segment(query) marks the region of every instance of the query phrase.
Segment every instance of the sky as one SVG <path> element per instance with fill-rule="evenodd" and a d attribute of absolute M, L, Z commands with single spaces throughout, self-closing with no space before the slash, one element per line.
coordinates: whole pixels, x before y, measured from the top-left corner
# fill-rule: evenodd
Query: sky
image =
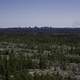
<path fill-rule="evenodd" d="M 80 23 L 80 0 L 0 0 L 0 27 L 23 27 L 36 26 L 41 27 L 45 26 L 60 27 L 79 27 Z"/>

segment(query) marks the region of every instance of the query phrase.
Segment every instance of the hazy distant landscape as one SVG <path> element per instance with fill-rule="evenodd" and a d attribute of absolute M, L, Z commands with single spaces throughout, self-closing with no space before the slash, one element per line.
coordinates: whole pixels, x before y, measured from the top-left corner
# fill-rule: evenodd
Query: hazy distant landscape
<path fill-rule="evenodd" d="M 0 80 L 80 80 L 80 0 L 0 0 Z"/>
<path fill-rule="evenodd" d="M 36 27 L 32 28 L 30 27 L 28 28 L 1 28 L 0 31 L 0 80 L 80 80 L 80 28 L 56 28 L 44 27 L 40 28 Z"/>

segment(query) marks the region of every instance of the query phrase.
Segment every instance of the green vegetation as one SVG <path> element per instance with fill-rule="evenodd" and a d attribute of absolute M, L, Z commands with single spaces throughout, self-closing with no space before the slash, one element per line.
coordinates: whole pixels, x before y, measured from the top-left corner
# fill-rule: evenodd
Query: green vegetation
<path fill-rule="evenodd" d="M 76 76 L 80 76 L 80 38 L 79 33 L 77 34 L 63 33 L 59 34 L 59 33 L 54 34 L 44 33 L 39 33 L 33 34 L 33 32 L 31 33 L 21 33 L 15 34 L 17 33 L 5 34 L 6 33 L 2 34 L 0 32 L 0 79 L 3 80 L 77 80 Z"/>

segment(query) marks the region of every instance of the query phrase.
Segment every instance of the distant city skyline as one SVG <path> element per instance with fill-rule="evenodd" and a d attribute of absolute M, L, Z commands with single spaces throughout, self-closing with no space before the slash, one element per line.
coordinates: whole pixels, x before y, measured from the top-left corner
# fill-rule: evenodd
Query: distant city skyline
<path fill-rule="evenodd" d="M 80 27 L 80 0 L 0 0 L 0 27 L 26 27 L 33 26 L 31 27 L 36 26 L 42 27 L 46 26 L 59 27 Z"/>

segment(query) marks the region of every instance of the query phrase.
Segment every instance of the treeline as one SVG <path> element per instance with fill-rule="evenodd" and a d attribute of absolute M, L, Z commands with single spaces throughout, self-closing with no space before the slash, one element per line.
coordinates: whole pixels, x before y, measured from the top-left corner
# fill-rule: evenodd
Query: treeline
<path fill-rule="evenodd" d="M 49 34 L 58 33 L 80 33 L 80 28 L 60 28 L 46 27 L 32 27 L 34 28 L 30 27 L 20 28 L 16 27 L 18 28 L 13 27 L 15 28 L 0 28 L 0 34 L 1 32 L 4 33 L 13 33 L 13 32 L 17 33 L 15 32 L 20 33 L 25 33 L 29 32 L 34 33 L 49 33 L 47 34 L 51 33 Z"/>
<path fill-rule="evenodd" d="M 42 27 L 40 28 L 36 27 L 32 28 L 31 27 L 27 28 L 0 28 L 0 39 L 1 43 L 3 41 L 7 42 L 5 41 L 10 42 L 16 42 L 20 43 L 18 42 L 23 43 L 21 42 L 26 43 L 32 43 L 30 44 L 35 43 L 49 43 L 53 44 L 51 43 L 66 44 L 70 44 L 70 45 L 74 44 L 74 45 L 79 43 L 80 39 L 80 28 L 58 28 L 46 27 Z"/>

